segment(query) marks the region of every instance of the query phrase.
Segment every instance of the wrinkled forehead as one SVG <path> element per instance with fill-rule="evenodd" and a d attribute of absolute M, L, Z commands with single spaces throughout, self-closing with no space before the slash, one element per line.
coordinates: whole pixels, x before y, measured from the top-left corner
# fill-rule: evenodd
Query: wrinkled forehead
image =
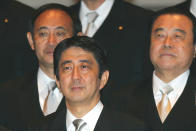
<path fill-rule="evenodd" d="M 165 24 L 169 25 L 173 25 L 176 24 L 174 25 L 191 26 L 189 27 L 193 28 L 193 23 L 191 19 L 187 16 L 183 14 L 163 14 L 159 16 L 158 16 L 154 21 L 152 25 L 152 30 L 155 26 Z"/>
<path fill-rule="evenodd" d="M 61 54 L 61 59 L 65 58 L 66 57 L 72 57 L 73 59 L 73 57 L 77 58 L 88 57 L 90 56 L 91 59 L 95 59 L 94 54 L 91 52 L 80 47 L 74 46 L 73 46 L 66 48 Z"/>

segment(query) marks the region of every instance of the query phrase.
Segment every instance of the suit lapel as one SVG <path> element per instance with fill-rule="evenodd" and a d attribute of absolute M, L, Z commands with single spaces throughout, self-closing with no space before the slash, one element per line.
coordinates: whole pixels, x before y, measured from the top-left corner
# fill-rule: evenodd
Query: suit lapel
<path fill-rule="evenodd" d="M 147 106 L 146 106 L 147 108 L 145 114 L 145 120 L 147 124 L 148 122 L 148 125 L 152 125 L 154 127 L 158 130 L 158 128 L 162 126 L 162 125 L 157 109 L 155 102 L 153 91 L 152 84 L 152 78 L 149 82 L 147 87 L 148 91 L 146 91 L 148 94 L 146 98 L 147 98 L 147 103 L 146 101 Z"/>
<path fill-rule="evenodd" d="M 147 110 L 145 118 L 145 120 L 148 124 L 149 125 L 155 129 L 153 130 L 161 130 L 159 131 L 166 129 L 169 131 L 172 130 L 177 130 L 175 129 L 182 130 L 187 129 L 187 130 L 192 128 L 194 124 L 194 123 L 192 122 L 196 120 L 196 114 L 195 95 L 195 87 L 194 87 L 196 84 L 193 79 L 191 75 L 188 80 L 185 88 L 183 92 L 177 101 L 163 124 L 162 123 L 159 117 L 155 102 L 153 94 L 152 86 L 152 82 L 149 84 L 148 89 L 151 88 L 150 92 L 147 94 L 149 94 Z M 178 126 L 175 125 L 178 124 Z"/>
<path fill-rule="evenodd" d="M 171 124 L 171 127 L 173 123 L 178 123 L 184 125 L 186 129 L 190 128 L 191 119 L 196 119 L 193 117 L 195 113 L 196 114 L 195 97 L 195 91 L 194 86 L 196 85 L 192 77 L 191 75 L 188 80 L 185 88 L 183 92 L 175 104 L 167 118 L 164 124 L 168 124 L 167 125 Z"/>
<path fill-rule="evenodd" d="M 28 74 L 25 78 L 25 82 L 24 80 L 25 84 L 23 86 L 22 92 L 23 91 L 25 95 L 26 93 L 26 99 L 28 99 L 24 101 L 29 102 L 26 104 L 29 106 L 24 108 L 28 111 L 24 111 L 27 112 L 28 116 L 31 116 L 31 121 L 42 120 L 43 116 L 44 117 L 39 101 L 38 87 L 37 80 L 37 71 L 36 73 L 30 74 Z"/>
<path fill-rule="evenodd" d="M 108 115 L 109 111 L 108 113 L 108 110 L 104 107 L 100 116 L 95 127 L 94 131 L 112 131 L 112 128 L 111 130 L 112 125 L 110 119 L 111 116 Z"/>
<path fill-rule="evenodd" d="M 62 104 L 64 108 L 62 108 L 55 113 L 54 113 L 50 116 L 49 114 L 49 117 L 54 118 L 52 117 L 56 118 L 52 121 L 53 122 L 49 124 L 49 126 L 48 130 L 53 131 L 67 131 L 66 122 L 66 111 L 65 104 Z M 50 126 L 51 125 L 53 126 Z"/>

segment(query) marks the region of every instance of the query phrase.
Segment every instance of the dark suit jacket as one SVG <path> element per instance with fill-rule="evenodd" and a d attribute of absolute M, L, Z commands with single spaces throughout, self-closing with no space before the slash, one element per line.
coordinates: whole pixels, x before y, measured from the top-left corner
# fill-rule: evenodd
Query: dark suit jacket
<path fill-rule="evenodd" d="M 0 78 L 0 82 L 4 82 L 18 76 L 22 76 L 25 72 L 32 71 L 35 62 L 35 58 L 33 54 L 27 41 L 26 35 L 28 22 L 29 18 L 32 14 L 34 10 L 34 9 L 30 7 L 18 2 L 14 0 L 1 0 L 0 9 L 0 41 L 1 45 L 0 52 L 0 57 L 1 61 L 0 68 L 1 75 Z"/>
<path fill-rule="evenodd" d="M 144 131 L 145 129 L 144 124 L 137 120 L 138 119 L 133 118 L 121 113 L 113 111 L 106 107 L 104 107 L 102 112 L 95 127 L 94 131 L 121 131 L 119 130 L 126 131 Z M 30 126 L 29 131 L 66 131 L 66 113 L 65 104 L 64 107 L 62 106 L 58 109 L 56 113 L 49 115 L 44 124 L 35 124 Z"/>
<path fill-rule="evenodd" d="M 11 131 L 11 130 L 1 125 L 0 126 L 0 131 Z"/>
<path fill-rule="evenodd" d="M 45 117 L 42 112 L 39 101 L 38 91 L 37 82 L 37 72 L 29 74 L 27 74 L 20 78 L 14 80 L 10 80 L 10 81 L 5 83 L 5 84 L 0 85 L 1 88 L 0 93 L 1 91 L 0 100 L 0 105 L 3 105 L 0 109 L 0 120 L 5 126 L 14 130 L 19 130 L 17 131 L 25 130 L 27 129 L 25 129 L 29 123 L 31 123 L 35 121 L 40 121 L 40 122 L 45 119 Z"/>
<path fill-rule="evenodd" d="M 156 106 L 153 94 L 152 85 L 152 78 L 149 79 L 145 81 L 138 87 L 131 91 L 125 91 L 120 95 L 122 96 L 115 96 L 118 97 L 118 104 L 117 102 L 118 107 L 115 107 L 116 109 L 124 112 L 129 113 L 142 120 L 155 131 L 195 131 L 196 129 L 195 120 L 196 122 L 196 97 L 195 93 L 196 87 L 196 79 L 194 76 L 190 75 L 188 79 L 188 81 L 184 90 L 182 94 L 174 106 L 163 124 L 161 123 Z M 125 104 L 119 104 L 123 102 Z M 113 101 L 115 101 L 114 98 Z"/>
<path fill-rule="evenodd" d="M 93 37 L 96 40 L 100 43 L 102 47 L 108 51 L 108 62 L 111 68 L 110 77 L 111 75 L 111 88 L 121 88 L 127 86 L 130 82 L 134 82 L 141 79 L 142 75 L 142 65 L 144 58 L 144 53 L 147 45 L 146 38 L 148 30 L 148 25 L 150 20 L 150 16 L 151 12 L 130 4 L 121 0 L 115 0 L 114 4 L 109 14 L 101 26 L 97 31 Z M 71 7 L 74 13 L 75 18 L 78 19 L 79 12 L 80 6 L 80 2 Z M 122 26 L 122 30 L 119 29 L 120 26 Z"/>

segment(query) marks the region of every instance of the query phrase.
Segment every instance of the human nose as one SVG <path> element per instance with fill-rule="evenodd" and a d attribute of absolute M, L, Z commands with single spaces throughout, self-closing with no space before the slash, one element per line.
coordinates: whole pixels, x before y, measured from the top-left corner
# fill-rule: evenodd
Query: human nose
<path fill-rule="evenodd" d="M 167 36 L 164 41 L 163 46 L 163 48 L 172 48 L 172 41 L 170 37 L 168 36 Z"/>
<path fill-rule="evenodd" d="M 78 69 L 76 68 L 74 68 L 72 76 L 74 80 L 79 80 L 80 78 L 80 73 Z"/>
<path fill-rule="evenodd" d="M 48 43 L 52 45 L 56 45 L 57 43 L 55 35 L 52 33 L 51 32 L 48 39 Z"/>

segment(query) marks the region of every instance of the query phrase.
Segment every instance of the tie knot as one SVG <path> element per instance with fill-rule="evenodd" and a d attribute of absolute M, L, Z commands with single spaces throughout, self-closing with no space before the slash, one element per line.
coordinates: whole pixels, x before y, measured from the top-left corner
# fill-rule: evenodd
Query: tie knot
<path fill-rule="evenodd" d="M 90 12 L 86 14 L 88 21 L 88 23 L 94 23 L 94 22 L 98 16 L 97 12 L 93 11 L 95 12 Z"/>
<path fill-rule="evenodd" d="M 168 95 L 172 90 L 173 92 L 173 88 L 171 86 L 167 85 L 160 90 L 162 94 L 167 94 Z"/>
<path fill-rule="evenodd" d="M 80 131 L 86 124 L 86 122 L 85 122 L 81 119 L 77 119 L 73 121 L 73 125 L 75 126 L 76 131 Z"/>
<path fill-rule="evenodd" d="M 56 86 L 56 82 L 55 81 L 51 81 L 48 85 L 48 91 L 54 90 Z"/>

